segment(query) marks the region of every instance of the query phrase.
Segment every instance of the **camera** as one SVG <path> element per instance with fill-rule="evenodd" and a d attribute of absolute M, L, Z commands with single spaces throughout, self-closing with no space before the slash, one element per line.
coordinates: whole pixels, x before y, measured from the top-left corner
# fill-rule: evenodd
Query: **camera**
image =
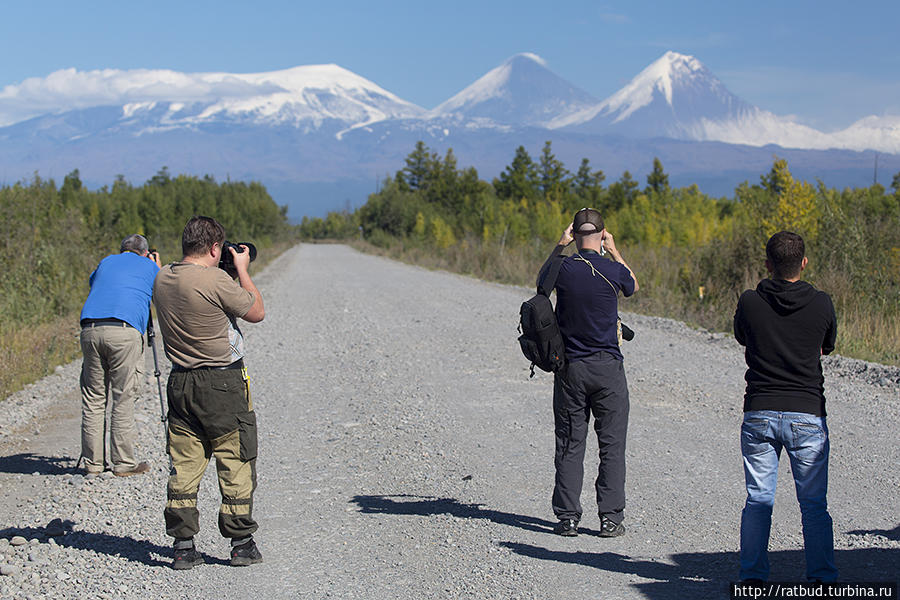
<path fill-rule="evenodd" d="M 222 246 L 222 251 L 218 267 L 224 270 L 234 277 L 236 274 L 236 269 L 234 263 L 234 259 L 229 249 L 234 248 L 237 253 L 243 253 L 242 245 L 248 247 L 250 262 L 254 261 L 257 255 L 257 250 L 254 244 L 247 242 L 243 242 L 233 243 L 226 240 Z"/>

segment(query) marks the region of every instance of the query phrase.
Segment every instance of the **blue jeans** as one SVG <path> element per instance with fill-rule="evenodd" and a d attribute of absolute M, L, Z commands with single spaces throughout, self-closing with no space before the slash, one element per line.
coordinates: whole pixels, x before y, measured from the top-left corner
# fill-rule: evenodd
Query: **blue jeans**
<path fill-rule="evenodd" d="M 826 500 L 829 450 L 830 446 L 825 418 L 806 413 L 763 410 L 745 412 L 741 430 L 741 445 L 747 493 L 746 503 L 742 512 L 740 538 L 740 579 L 768 580 L 769 566 L 767 552 L 776 485 L 779 459 L 782 448 L 786 450 L 790 460 L 798 501 L 801 509 L 807 580 L 835 581 L 838 576 L 834 562 L 833 527 Z"/>

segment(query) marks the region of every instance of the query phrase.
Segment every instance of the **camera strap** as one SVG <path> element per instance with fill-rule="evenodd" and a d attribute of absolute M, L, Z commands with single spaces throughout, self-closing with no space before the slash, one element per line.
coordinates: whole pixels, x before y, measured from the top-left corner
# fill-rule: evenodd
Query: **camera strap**
<path fill-rule="evenodd" d="M 599 275 L 608 283 L 613 290 L 615 295 L 618 296 L 618 290 L 591 262 L 580 255 L 577 251 L 573 256 L 574 260 L 584 262 L 591 268 L 592 276 Z M 617 341 L 620 347 L 623 341 L 623 327 L 628 328 L 622 322 L 620 317 L 617 314 L 616 319 L 616 331 Z"/>
<path fill-rule="evenodd" d="M 573 256 L 574 260 L 580 261 L 586 263 L 590 267 L 592 272 L 592 276 L 600 275 L 610 286 L 613 290 L 616 295 L 618 295 L 618 290 L 591 262 L 580 255 L 577 251 Z"/>

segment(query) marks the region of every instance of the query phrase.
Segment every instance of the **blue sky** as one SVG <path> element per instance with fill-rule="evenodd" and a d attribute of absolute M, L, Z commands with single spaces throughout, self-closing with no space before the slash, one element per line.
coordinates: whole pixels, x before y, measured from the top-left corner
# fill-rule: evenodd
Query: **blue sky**
<path fill-rule="evenodd" d="M 900 50 L 896 46 L 896 26 L 900 19 L 900 1 L 867 2 L 810 1 L 701 2 L 697 0 L 597 2 L 582 0 L 494 0 L 440 2 L 416 1 L 234 1 L 30 0 L 3 3 L 0 21 L 0 88 L 65 68 L 98 69 L 164 68 L 188 72 L 261 72 L 307 64 L 336 63 L 427 109 L 436 106 L 515 53 L 532 51 L 547 60 L 549 69 L 602 100 L 619 89 L 643 68 L 669 50 L 694 55 L 742 99 L 780 115 L 794 115 L 802 122 L 827 131 L 844 127 L 867 115 L 900 115 Z"/>

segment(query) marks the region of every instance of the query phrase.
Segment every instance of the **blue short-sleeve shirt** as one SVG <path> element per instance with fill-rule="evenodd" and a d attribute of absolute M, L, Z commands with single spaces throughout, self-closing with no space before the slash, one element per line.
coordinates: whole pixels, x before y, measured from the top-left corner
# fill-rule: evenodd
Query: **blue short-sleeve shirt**
<path fill-rule="evenodd" d="M 80 319 L 93 319 L 116 318 L 126 322 L 143 334 L 146 330 L 154 279 L 160 268 L 150 259 L 131 252 L 110 255 L 103 259 L 90 277 L 91 290 L 81 312 Z"/>

